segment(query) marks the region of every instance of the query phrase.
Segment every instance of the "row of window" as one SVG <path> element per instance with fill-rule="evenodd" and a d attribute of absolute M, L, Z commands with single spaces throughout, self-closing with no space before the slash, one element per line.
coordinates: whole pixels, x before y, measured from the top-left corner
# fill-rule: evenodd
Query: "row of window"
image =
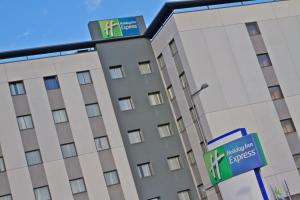
<path fill-rule="evenodd" d="M 122 65 L 116 65 L 118 66 L 113 66 L 109 67 L 109 71 L 111 79 L 120 79 L 125 77 L 125 71 Z M 141 75 L 151 74 L 152 72 L 152 71 L 149 60 L 144 62 L 140 62 L 138 65 L 139 69 Z"/>
<path fill-rule="evenodd" d="M 182 190 L 184 191 L 180 191 L 177 193 L 178 197 L 179 200 L 191 200 L 190 196 L 189 192 L 190 194 L 190 190 Z M 147 200 L 161 200 L 161 198 L 159 197 L 156 197 L 152 198 Z"/>

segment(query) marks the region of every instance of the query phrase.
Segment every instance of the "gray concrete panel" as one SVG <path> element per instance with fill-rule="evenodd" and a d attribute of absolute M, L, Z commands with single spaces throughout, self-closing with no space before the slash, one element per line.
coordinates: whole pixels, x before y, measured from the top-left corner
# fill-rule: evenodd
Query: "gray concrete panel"
<path fill-rule="evenodd" d="M 7 174 L 6 172 L 2 172 L 1 174 L 0 172 L 0 196 L 5 195 L 11 193 L 9 184 Z"/>
<path fill-rule="evenodd" d="M 28 167 L 29 171 L 31 178 L 33 188 L 35 188 L 43 186 L 48 185 L 46 176 L 43 164 L 41 164 L 32 166 Z"/>
<path fill-rule="evenodd" d="M 86 104 L 96 103 L 97 101 L 97 99 L 93 85 L 94 84 L 88 84 L 86 85 L 81 85 L 81 90 L 85 105 Z"/>
<path fill-rule="evenodd" d="M 275 107 L 279 118 L 281 120 L 291 118 L 291 116 L 285 100 L 283 99 L 279 99 L 274 101 L 273 102 Z"/>
<path fill-rule="evenodd" d="M 296 134 L 298 133 L 289 133 L 291 134 L 287 134 L 286 137 L 290 148 L 293 155 L 298 154 L 300 153 L 300 140 L 298 135 Z"/>
<path fill-rule="evenodd" d="M 265 80 L 268 86 L 280 85 L 279 84 L 278 80 L 277 78 L 273 67 L 271 66 L 267 67 L 263 67 L 262 70 Z"/>
<path fill-rule="evenodd" d="M 65 107 L 63 99 L 61 92 L 61 90 L 60 89 L 56 89 L 54 90 L 48 90 L 47 92 L 48 96 L 51 109 L 51 110 L 55 110 L 65 108 Z"/>
<path fill-rule="evenodd" d="M 88 193 L 86 192 L 82 193 L 79 193 L 74 195 L 74 200 L 89 200 Z"/>
<path fill-rule="evenodd" d="M 250 38 L 253 45 L 254 49 L 256 53 L 256 54 L 260 54 L 267 53 L 267 50 L 262 37 L 261 35 L 254 35 L 256 36 L 251 36 Z"/>
<path fill-rule="evenodd" d="M 98 152 L 99 158 L 101 163 L 102 169 L 105 173 L 105 171 L 110 171 L 114 169 L 116 169 L 116 168 L 113 157 L 111 150 L 106 150 Z"/>
<path fill-rule="evenodd" d="M 39 149 L 39 146 L 36 134 L 34 129 L 29 129 L 21 131 L 20 135 L 21 135 L 23 145 L 25 153 L 27 151 L 31 151 L 37 149 Z"/>
<path fill-rule="evenodd" d="M 56 124 L 56 127 L 57 133 L 59 140 L 60 144 L 62 144 L 74 142 L 74 140 L 72 134 L 72 133 L 69 122 L 64 122 L 66 123 L 62 123 Z"/>
<path fill-rule="evenodd" d="M 106 131 L 104 123 L 102 117 L 92 117 L 94 118 L 89 118 L 90 125 L 93 133 L 94 138 L 104 136 L 106 135 Z"/>
<path fill-rule="evenodd" d="M 123 193 L 122 188 L 120 184 L 116 184 L 118 185 L 113 185 L 108 187 L 108 189 L 109 195 L 112 200 L 125 200 Z"/>
<path fill-rule="evenodd" d="M 30 110 L 28 102 L 27 97 L 26 95 L 19 95 L 17 96 L 12 96 L 12 98 L 16 114 L 18 116 L 26 115 L 30 114 Z"/>
<path fill-rule="evenodd" d="M 71 180 L 79 178 L 83 176 L 82 173 L 78 157 L 73 157 L 65 159 L 65 165 L 66 167 L 69 180 Z"/>

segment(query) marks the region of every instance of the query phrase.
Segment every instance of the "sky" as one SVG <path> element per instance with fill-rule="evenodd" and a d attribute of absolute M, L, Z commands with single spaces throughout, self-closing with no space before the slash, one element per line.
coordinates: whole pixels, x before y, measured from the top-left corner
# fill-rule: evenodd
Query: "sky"
<path fill-rule="evenodd" d="M 77 42 L 90 40 L 90 37 L 87 25 L 89 21 L 104 19 L 142 15 L 143 15 L 148 26 L 159 10 L 167 0 L 81 0 L 0 0 L 0 52 L 20 49 L 59 44 Z"/>

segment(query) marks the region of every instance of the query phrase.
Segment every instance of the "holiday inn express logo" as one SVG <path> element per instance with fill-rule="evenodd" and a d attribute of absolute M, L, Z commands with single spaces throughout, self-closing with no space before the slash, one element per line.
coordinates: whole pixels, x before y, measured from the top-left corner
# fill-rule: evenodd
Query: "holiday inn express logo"
<path fill-rule="evenodd" d="M 103 38 L 121 37 L 123 36 L 118 19 L 113 19 L 111 20 L 107 20 L 99 21 L 100 25 L 101 33 Z"/>

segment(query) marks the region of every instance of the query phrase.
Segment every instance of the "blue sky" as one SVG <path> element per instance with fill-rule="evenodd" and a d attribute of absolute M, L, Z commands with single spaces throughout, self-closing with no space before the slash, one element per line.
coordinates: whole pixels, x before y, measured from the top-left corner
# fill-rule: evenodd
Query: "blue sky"
<path fill-rule="evenodd" d="M 87 25 L 89 21 L 108 18 L 132 16 L 139 15 L 143 15 L 148 25 L 162 6 L 168 0 L 131 0 L 127 1 L 121 0 L 1 0 L 0 5 L 0 52 L 5 51 L 27 48 L 73 42 L 85 41 L 90 39 Z"/>

